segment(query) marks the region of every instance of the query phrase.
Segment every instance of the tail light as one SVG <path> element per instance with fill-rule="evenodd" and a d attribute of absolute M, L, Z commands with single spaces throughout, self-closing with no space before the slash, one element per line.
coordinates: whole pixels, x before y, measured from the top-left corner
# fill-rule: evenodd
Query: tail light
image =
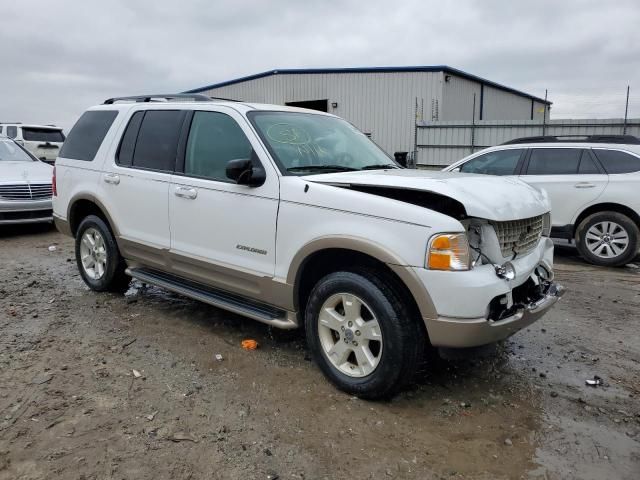
<path fill-rule="evenodd" d="M 53 168 L 52 181 L 52 194 L 54 197 L 57 196 L 56 174 L 56 169 L 55 164 Z"/>

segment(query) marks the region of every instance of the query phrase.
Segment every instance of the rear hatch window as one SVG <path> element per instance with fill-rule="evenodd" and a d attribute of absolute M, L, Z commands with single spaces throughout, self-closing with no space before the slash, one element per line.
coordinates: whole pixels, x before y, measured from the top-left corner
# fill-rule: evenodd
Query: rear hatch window
<path fill-rule="evenodd" d="M 23 140 L 27 141 L 58 143 L 62 143 L 65 139 L 64 135 L 61 130 L 55 129 L 42 128 L 28 127 L 22 127 Z"/>

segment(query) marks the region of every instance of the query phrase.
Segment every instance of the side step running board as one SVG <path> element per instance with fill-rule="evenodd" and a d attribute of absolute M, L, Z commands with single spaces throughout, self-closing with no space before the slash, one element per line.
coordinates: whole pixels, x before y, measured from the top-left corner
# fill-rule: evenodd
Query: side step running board
<path fill-rule="evenodd" d="M 144 268 L 128 268 L 125 273 L 145 283 L 151 284 L 222 309 L 283 329 L 293 329 L 298 327 L 296 322 L 288 318 L 286 311 L 233 294 L 216 289 L 172 275 Z"/>

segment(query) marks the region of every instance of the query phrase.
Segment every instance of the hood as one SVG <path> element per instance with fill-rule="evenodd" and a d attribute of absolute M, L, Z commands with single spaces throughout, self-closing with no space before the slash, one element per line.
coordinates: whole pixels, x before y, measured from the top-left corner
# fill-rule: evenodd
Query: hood
<path fill-rule="evenodd" d="M 0 161 L 0 183 L 20 183 L 24 182 L 33 183 L 51 183 L 53 167 L 45 163 L 38 161 Z"/>
<path fill-rule="evenodd" d="M 448 197 L 462 204 L 468 216 L 498 221 L 513 220 L 534 217 L 550 211 L 550 206 L 546 193 L 538 190 L 515 178 L 473 174 L 407 169 L 390 169 L 310 175 L 303 177 L 306 181 L 346 187 L 367 187 L 367 192 L 375 195 L 375 187 L 379 188 L 381 192 L 390 190 L 427 192 Z"/>

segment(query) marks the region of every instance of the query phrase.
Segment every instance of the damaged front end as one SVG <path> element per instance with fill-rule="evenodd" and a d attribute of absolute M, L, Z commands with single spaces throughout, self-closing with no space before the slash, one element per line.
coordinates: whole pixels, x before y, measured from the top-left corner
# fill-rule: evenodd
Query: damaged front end
<path fill-rule="evenodd" d="M 516 287 L 508 293 L 497 296 L 491 300 L 489 305 L 488 320 L 493 321 L 501 321 L 517 315 L 521 312 L 535 310 L 550 300 L 559 298 L 563 296 L 565 291 L 563 287 L 553 282 L 552 273 L 549 279 L 550 269 L 545 265 L 541 263 L 524 283 Z"/>
<path fill-rule="evenodd" d="M 492 265 L 498 277 L 511 282 L 518 274 L 515 264 L 515 260 L 532 252 L 543 237 L 548 237 L 550 233 L 550 214 L 546 214 L 522 220 L 500 222 L 471 218 L 462 221 L 467 231 L 472 257 L 472 266 L 487 264 Z M 514 316 L 521 312 L 539 307 L 551 298 L 557 299 L 564 294 L 564 289 L 553 282 L 554 276 L 552 266 L 543 259 L 533 269 L 525 281 L 508 292 L 492 299 L 488 308 L 487 320 L 498 322 Z"/>

